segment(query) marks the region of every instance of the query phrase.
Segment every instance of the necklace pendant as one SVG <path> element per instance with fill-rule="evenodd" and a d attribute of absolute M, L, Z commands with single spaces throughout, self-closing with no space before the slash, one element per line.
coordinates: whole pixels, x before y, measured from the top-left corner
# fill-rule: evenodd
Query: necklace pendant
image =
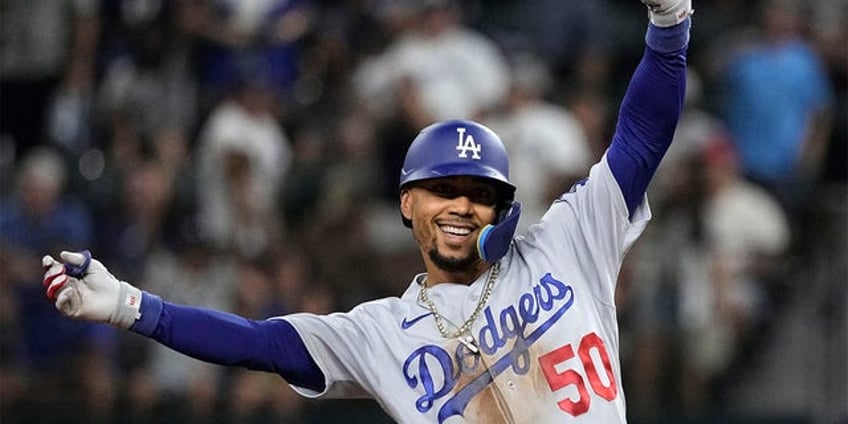
<path fill-rule="evenodd" d="M 475 342 L 475 341 L 472 336 L 468 336 L 464 338 L 460 337 L 459 336 L 459 341 L 466 346 L 466 348 L 474 354 L 479 354 L 479 349 Z"/>

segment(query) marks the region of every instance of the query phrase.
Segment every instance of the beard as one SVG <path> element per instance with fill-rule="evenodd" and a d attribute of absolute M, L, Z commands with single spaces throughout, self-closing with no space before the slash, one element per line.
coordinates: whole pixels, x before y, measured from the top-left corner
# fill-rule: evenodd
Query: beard
<path fill-rule="evenodd" d="M 475 264 L 479 258 L 479 254 L 475 252 L 464 257 L 456 258 L 447 257 L 438 252 L 438 250 L 434 247 L 427 253 L 432 262 L 439 268 L 448 272 L 460 272 L 467 271 L 474 268 Z"/>

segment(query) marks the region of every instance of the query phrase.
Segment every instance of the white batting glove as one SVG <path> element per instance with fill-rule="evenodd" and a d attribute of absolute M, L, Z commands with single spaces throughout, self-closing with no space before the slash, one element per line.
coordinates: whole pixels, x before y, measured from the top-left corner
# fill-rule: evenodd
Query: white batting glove
<path fill-rule="evenodd" d="M 640 0 L 647 6 L 650 20 L 656 27 L 669 27 L 680 23 L 693 13 L 692 4 L 691 0 Z"/>
<path fill-rule="evenodd" d="M 41 261 L 45 271 L 43 280 L 48 298 L 55 301 L 55 306 L 63 315 L 76 319 L 106 323 L 124 329 L 129 329 L 140 315 L 141 291 L 128 283 L 117 280 L 102 263 L 87 256 L 87 252 L 81 253 L 62 251 L 59 256 L 65 263 L 56 260 L 47 254 Z M 80 273 L 75 276 L 68 275 L 68 268 L 75 269 Z"/>

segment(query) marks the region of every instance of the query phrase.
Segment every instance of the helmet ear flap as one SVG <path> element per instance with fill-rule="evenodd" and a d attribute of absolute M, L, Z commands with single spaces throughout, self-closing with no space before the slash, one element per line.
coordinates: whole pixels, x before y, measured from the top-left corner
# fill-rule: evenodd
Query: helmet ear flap
<path fill-rule="evenodd" d="M 514 236 L 519 221 L 521 210 L 521 203 L 517 201 L 509 201 L 507 207 L 502 208 L 498 213 L 498 217 L 495 225 L 487 225 L 480 233 L 477 243 L 478 255 L 486 262 L 493 263 L 499 260 L 506 254 Z"/>

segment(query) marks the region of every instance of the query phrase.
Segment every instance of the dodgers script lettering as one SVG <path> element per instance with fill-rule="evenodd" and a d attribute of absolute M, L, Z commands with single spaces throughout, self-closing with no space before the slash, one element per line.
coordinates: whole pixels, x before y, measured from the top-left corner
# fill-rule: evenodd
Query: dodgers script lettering
<path fill-rule="evenodd" d="M 478 334 L 482 351 L 489 356 L 498 355 L 512 343 L 510 349 L 497 359 L 487 372 L 480 373 L 445 402 L 438 411 L 439 423 L 454 415 L 462 415 L 468 403 L 499 375 L 510 368 L 518 375 L 525 375 L 530 369 L 529 348 L 558 321 L 574 303 L 574 293 L 572 287 L 554 278 L 547 272 L 531 290 L 520 297 L 517 303 L 495 313 L 488 306 L 484 311 L 486 322 Z M 403 364 L 403 372 L 409 388 L 424 392 L 416 401 L 417 411 L 424 413 L 432 409 L 437 401 L 453 393 L 461 374 L 473 375 L 478 374 L 479 360 L 472 359 L 471 364 L 465 347 L 460 343 L 453 355 L 438 345 L 425 345 L 413 351 Z M 528 333 L 529 324 L 537 323 L 542 317 L 546 318 Z"/>

